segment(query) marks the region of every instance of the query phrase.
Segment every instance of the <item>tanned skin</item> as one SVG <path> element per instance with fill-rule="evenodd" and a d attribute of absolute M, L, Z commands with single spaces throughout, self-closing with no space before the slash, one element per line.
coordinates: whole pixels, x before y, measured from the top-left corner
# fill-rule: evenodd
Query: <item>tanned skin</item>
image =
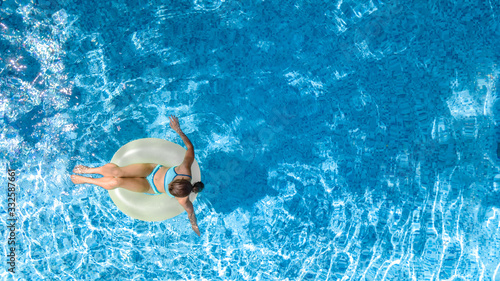
<path fill-rule="evenodd" d="M 184 143 L 187 149 L 183 162 L 177 167 L 176 171 L 180 174 L 184 174 L 191 175 L 191 167 L 194 161 L 195 157 L 194 148 L 191 142 L 187 136 L 183 132 L 180 127 L 177 117 L 173 116 L 169 116 L 170 122 L 170 127 L 180 136 Z M 189 195 L 181 198 L 175 197 L 179 203 L 186 211 L 192 227 L 193 231 L 200 237 L 200 233 L 196 217 L 192 203 L 189 199 Z M 177 176 L 177 178 L 181 179 L 192 180 L 188 177 L 184 176 Z"/>

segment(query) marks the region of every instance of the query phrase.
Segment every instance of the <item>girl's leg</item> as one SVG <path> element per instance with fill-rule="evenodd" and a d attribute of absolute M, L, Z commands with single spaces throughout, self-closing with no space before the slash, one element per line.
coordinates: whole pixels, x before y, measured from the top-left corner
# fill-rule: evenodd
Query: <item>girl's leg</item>
<path fill-rule="evenodd" d="M 111 177 L 93 178 L 85 177 L 77 175 L 72 175 L 71 178 L 74 184 L 83 184 L 85 183 L 97 185 L 105 189 L 110 190 L 114 189 L 118 187 L 124 188 L 134 192 L 149 192 L 151 188 L 148 182 L 145 178 L 139 177 L 141 178 L 119 178 Z"/>
<path fill-rule="evenodd" d="M 111 163 L 109 163 L 101 167 L 91 168 L 81 165 L 77 165 L 72 172 L 82 174 L 100 174 L 106 177 L 134 178 L 147 177 L 154 169 L 158 165 L 154 164 L 142 163 L 129 165 L 124 167 L 120 167 Z"/>

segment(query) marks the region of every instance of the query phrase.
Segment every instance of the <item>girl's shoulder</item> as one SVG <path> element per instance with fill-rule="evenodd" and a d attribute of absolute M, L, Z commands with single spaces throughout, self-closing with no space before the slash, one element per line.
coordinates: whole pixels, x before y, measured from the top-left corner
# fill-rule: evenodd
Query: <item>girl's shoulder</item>
<path fill-rule="evenodd" d="M 175 168 L 175 172 L 178 174 L 190 175 L 191 177 L 191 168 L 189 167 L 184 166 L 186 165 L 180 165 Z"/>

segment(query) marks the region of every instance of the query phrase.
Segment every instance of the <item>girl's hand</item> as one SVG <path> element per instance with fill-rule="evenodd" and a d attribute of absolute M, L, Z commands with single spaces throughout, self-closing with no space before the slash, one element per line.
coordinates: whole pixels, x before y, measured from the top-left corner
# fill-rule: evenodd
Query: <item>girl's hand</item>
<path fill-rule="evenodd" d="M 169 117 L 170 121 L 170 127 L 175 131 L 179 133 L 180 130 L 181 132 L 180 126 L 178 120 L 178 118 L 176 116 L 172 115 Z"/>
<path fill-rule="evenodd" d="M 201 235 L 199 229 L 197 225 L 192 225 L 192 228 L 195 233 L 200 237 L 201 237 Z"/>

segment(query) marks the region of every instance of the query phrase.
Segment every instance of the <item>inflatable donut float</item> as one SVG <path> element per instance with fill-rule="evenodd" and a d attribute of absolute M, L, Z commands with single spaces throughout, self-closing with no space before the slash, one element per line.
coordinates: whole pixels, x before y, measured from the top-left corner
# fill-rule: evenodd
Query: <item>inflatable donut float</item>
<path fill-rule="evenodd" d="M 166 194 L 156 195 L 152 195 L 130 191 L 123 188 L 117 188 L 108 191 L 111 198 L 117 208 L 127 215 L 138 220 L 149 221 L 162 221 L 176 216 L 185 211 L 175 198 L 170 197 Z M 183 147 L 170 141 L 154 138 L 145 138 L 132 141 L 121 147 L 114 155 L 110 162 L 120 166 L 125 166 L 138 163 L 153 163 L 168 167 L 179 165 L 183 161 L 186 151 Z M 198 163 L 195 159 L 191 168 L 192 176 L 192 184 L 201 180 L 201 175 Z M 194 202 L 197 194 L 193 192 L 189 195 L 190 202 Z"/>

